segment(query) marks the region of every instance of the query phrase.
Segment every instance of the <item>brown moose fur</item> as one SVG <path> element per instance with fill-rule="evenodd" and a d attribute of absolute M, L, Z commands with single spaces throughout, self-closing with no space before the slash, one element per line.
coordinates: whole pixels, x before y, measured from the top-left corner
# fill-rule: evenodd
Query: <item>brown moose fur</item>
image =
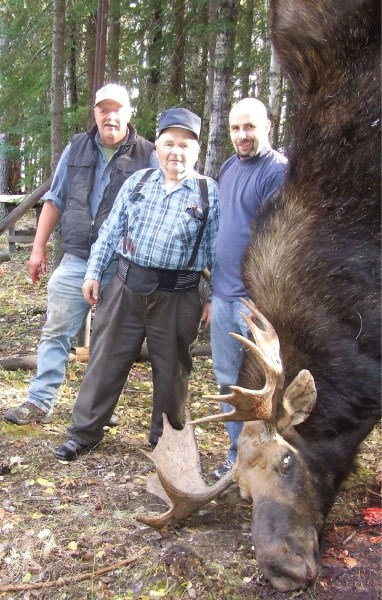
<path fill-rule="evenodd" d="M 380 417 L 380 161 L 380 1 L 374 0 L 273 0 L 271 7 L 271 36 L 283 68 L 291 78 L 295 100 L 293 141 L 289 153 L 290 166 L 286 183 L 281 192 L 265 205 L 253 225 L 251 241 L 243 263 L 243 276 L 250 297 L 274 327 L 279 338 L 287 385 L 301 369 L 308 369 L 313 375 L 317 390 L 317 402 L 309 418 L 303 423 L 282 434 L 286 443 L 296 450 L 300 470 L 308 473 L 311 496 L 304 499 L 300 494 L 291 499 L 291 505 L 301 502 L 300 511 L 311 503 L 311 523 L 319 523 L 317 534 L 322 536 L 322 525 L 340 484 L 352 468 L 358 447 Z M 250 389 L 261 387 L 263 375 L 247 352 L 239 383 Z M 292 523 L 291 512 L 277 516 L 280 494 L 276 482 L 273 492 L 275 502 L 274 519 Z M 254 541 L 262 525 L 254 522 Z M 252 425 L 244 425 L 244 433 L 247 440 Z M 274 565 L 267 575 L 271 579 L 278 567 Z M 261 519 L 254 499 L 254 515 Z M 285 526 L 288 535 L 293 536 L 293 528 Z M 281 404 L 278 417 L 283 417 Z"/>

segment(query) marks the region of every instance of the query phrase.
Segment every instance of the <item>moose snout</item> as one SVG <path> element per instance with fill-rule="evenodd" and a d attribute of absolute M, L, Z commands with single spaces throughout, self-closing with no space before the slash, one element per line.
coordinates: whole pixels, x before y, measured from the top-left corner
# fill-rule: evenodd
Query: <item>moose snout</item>
<path fill-rule="evenodd" d="M 281 592 L 293 591 L 308 587 L 316 579 L 318 572 L 318 566 L 315 559 L 312 555 L 293 555 L 288 552 L 279 553 L 275 557 L 274 553 L 274 548 L 269 551 L 256 553 L 257 562 L 264 575 L 274 587 L 276 589 Z"/>
<path fill-rule="evenodd" d="M 268 503 L 262 505 L 262 510 L 254 510 L 254 517 L 252 529 L 252 538 L 254 543 L 256 559 L 260 569 L 273 586 L 280 592 L 294 591 L 309 586 L 317 576 L 320 563 L 320 556 L 317 530 L 312 523 L 304 523 L 304 519 L 289 507 L 284 506 L 279 503 Z"/>

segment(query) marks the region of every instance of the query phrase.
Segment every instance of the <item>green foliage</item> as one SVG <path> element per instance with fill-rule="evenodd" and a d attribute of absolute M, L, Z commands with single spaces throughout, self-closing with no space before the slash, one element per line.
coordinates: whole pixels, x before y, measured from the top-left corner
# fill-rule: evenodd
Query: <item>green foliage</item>
<path fill-rule="evenodd" d="M 267 103 L 270 49 L 267 33 L 267 1 L 241 0 L 238 4 L 239 8 L 237 22 L 211 21 L 209 11 L 212 5 L 208 0 L 175 0 L 171 4 L 160 0 L 109 0 L 109 26 L 117 20 L 120 27 L 117 40 L 119 73 L 107 72 L 114 39 L 108 38 L 105 80 L 116 80 L 126 85 L 130 92 L 133 110 L 133 122 L 141 134 L 150 139 L 154 139 L 158 113 L 171 106 L 184 106 L 196 111 L 208 123 L 208 107 L 207 98 L 209 69 L 211 66 L 210 43 L 217 31 L 236 28 L 236 38 L 232 78 L 233 86 L 232 101 L 247 94 L 257 96 Z M 27 191 L 37 186 L 50 170 L 50 152 L 51 108 L 50 104 L 52 21 L 53 0 L 10 0 L 1 7 L 0 40 L 0 133 L 7 133 L 7 138 L 0 146 L 0 156 L 21 163 Z M 86 129 L 91 121 L 92 69 L 94 65 L 95 31 L 97 0 L 66 0 L 65 63 L 67 76 L 65 82 L 65 126 L 63 143 L 67 142 L 75 132 Z M 227 154 L 231 151 L 228 141 Z"/>

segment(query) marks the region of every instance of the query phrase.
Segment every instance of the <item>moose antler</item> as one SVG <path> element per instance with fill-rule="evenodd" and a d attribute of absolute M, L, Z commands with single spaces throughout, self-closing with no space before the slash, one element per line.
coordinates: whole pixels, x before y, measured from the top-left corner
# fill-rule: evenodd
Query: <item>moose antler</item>
<path fill-rule="evenodd" d="M 242 314 L 242 316 L 254 338 L 254 342 L 240 335 L 232 333 L 231 335 L 240 341 L 253 353 L 264 370 L 265 378 L 264 387 L 260 390 L 249 390 L 236 385 L 230 386 L 233 393 L 226 395 L 205 396 L 208 401 L 225 401 L 235 407 L 233 411 L 205 417 L 191 421 L 193 424 L 204 423 L 214 421 L 241 421 L 262 420 L 271 422 L 275 420 L 275 412 L 284 384 L 284 371 L 280 357 L 280 347 L 278 337 L 272 325 L 256 307 L 252 301 L 241 299 L 252 313 L 252 318 Z"/>
<path fill-rule="evenodd" d="M 153 527 L 162 527 L 169 522 L 183 519 L 200 507 L 219 495 L 234 482 L 230 471 L 213 486 L 207 486 L 201 474 L 200 459 L 194 431 L 193 424 L 220 420 L 267 421 L 267 439 L 269 435 L 269 427 L 274 429 L 277 409 L 281 407 L 281 413 L 277 416 L 278 420 L 277 427 L 283 431 L 305 420 L 309 415 L 314 406 L 316 398 L 316 390 L 313 377 L 309 371 L 305 370 L 300 371 L 285 391 L 282 402 L 278 405 L 283 392 L 284 380 L 284 372 L 280 357 L 280 349 L 278 337 L 272 326 L 251 301 L 243 300 L 252 313 L 252 318 L 242 315 L 255 341 L 253 342 L 237 334 L 232 334 L 246 346 L 255 356 L 263 368 L 265 376 L 265 383 L 263 389 L 255 391 L 236 386 L 230 386 L 233 391 L 230 395 L 208 396 L 209 401 L 225 400 L 236 407 L 233 411 L 191 421 L 188 413 L 186 427 L 179 431 L 172 428 L 165 414 L 163 415 L 164 431 L 155 450 L 150 454 L 145 453 L 155 464 L 157 471 L 148 481 L 147 490 L 161 498 L 170 506 L 169 510 L 161 515 L 140 515 L 137 520 Z"/>
<path fill-rule="evenodd" d="M 167 524 L 170 520 L 178 521 L 188 516 L 193 512 L 219 495 L 233 483 L 230 472 L 213 485 L 208 487 L 202 476 L 200 464 L 200 459 L 193 426 L 188 422 L 182 430 L 176 430 L 172 428 L 166 415 L 163 413 L 164 430 L 156 448 L 151 454 L 145 453 L 155 464 L 157 473 L 149 478 L 147 485 L 147 491 L 156 495 L 167 503 L 171 507 L 168 511 L 160 515 L 141 515 L 137 517 L 139 521 L 153 527 L 160 528 Z M 189 412 L 186 419 L 190 420 Z"/>

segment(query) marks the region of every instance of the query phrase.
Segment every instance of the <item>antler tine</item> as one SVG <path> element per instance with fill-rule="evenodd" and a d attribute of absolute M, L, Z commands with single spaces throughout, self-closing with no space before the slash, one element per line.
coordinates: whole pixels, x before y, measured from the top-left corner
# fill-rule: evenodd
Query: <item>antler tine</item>
<path fill-rule="evenodd" d="M 190 421 L 192 425 L 218 421 L 244 421 L 260 419 L 268 421 L 272 419 L 272 411 L 269 410 L 269 405 L 263 401 L 269 391 L 267 384 L 261 391 L 249 390 L 239 386 L 229 386 L 233 393 L 225 395 L 203 396 L 207 401 L 225 402 L 235 407 L 232 411 L 203 417 Z M 254 404 L 256 412 L 257 417 L 254 416 Z"/>
<path fill-rule="evenodd" d="M 252 318 L 245 314 L 241 313 L 242 318 L 246 323 L 256 343 L 262 354 L 262 358 L 266 363 L 278 371 L 282 372 L 283 370 L 280 357 L 280 346 L 277 334 L 271 323 L 266 318 L 256 307 L 252 301 L 242 298 L 241 300 L 252 313 Z M 259 326 L 253 319 L 254 317 L 262 327 Z"/>
<path fill-rule="evenodd" d="M 226 402 L 236 407 L 233 411 L 205 417 L 193 420 L 192 424 L 198 424 L 217 421 L 242 421 L 257 420 L 274 421 L 277 400 L 284 386 L 284 372 L 280 356 L 280 347 L 278 337 L 272 325 L 255 306 L 252 301 L 242 299 L 243 303 L 247 306 L 261 327 L 256 323 L 248 315 L 242 314 L 244 320 L 253 336 L 254 341 L 235 333 L 230 334 L 239 341 L 254 354 L 258 362 L 264 371 L 265 383 L 261 390 L 249 390 L 239 386 L 230 386 L 233 393 L 223 396 L 206 396 L 209 400 Z"/>

